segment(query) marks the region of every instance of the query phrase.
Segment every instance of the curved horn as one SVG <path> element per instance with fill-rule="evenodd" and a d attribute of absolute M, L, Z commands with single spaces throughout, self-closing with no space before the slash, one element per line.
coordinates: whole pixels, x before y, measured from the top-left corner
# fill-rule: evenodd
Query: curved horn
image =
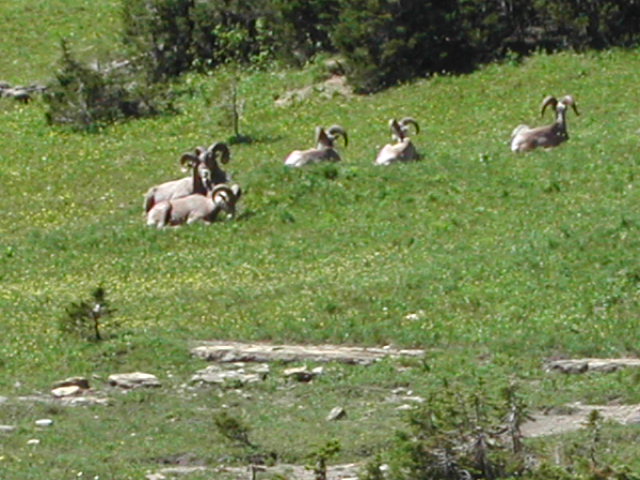
<path fill-rule="evenodd" d="M 327 132 L 335 138 L 337 134 L 340 137 L 341 135 L 344 140 L 345 148 L 348 144 L 348 138 L 347 133 L 345 129 L 339 125 L 332 125 L 332 126 L 328 128 Z"/>
<path fill-rule="evenodd" d="M 227 192 L 230 196 L 231 198 L 235 198 L 235 194 L 233 190 L 233 188 L 226 184 L 218 184 L 212 188 L 211 193 L 212 198 L 218 193 L 222 191 L 223 191 Z"/>
<path fill-rule="evenodd" d="M 542 117 L 547 106 L 551 105 L 554 110 L 555 110 L 558 102 L 556 98 L 553 96 L 546 96 L 542 103 L 541 110 L 541 115 Z"/>
<path fill-rule="evenodd" d="M 189 152 L 183 154 L 180 159 L 180 164 L 184 167 L 187 163 L 191 166 L 194 166 L 198 161 L 198 157 L 193 153 Z"/>
<path fill-rule="evenodd" d="M 570 105 L 573 109 L 576 114 L 576 115 L 580 115 L 577 109 L 577 105 L 572 95 L 565 95 L 560 102 L 566 105 Z"/>
<path fill-rule="evenodd" d="M 401 119 L 400 124 L 403 127 L 407 127 L 407 125 L 413 125 L 415 129 L 417 135 L 420 131 L 420 128 L 416 120 L 412 117 L 405 117 Z"/>
<path fill-rule="evenodd" d="M 221 157 L 220 162 L 224 164 L 228 163 L 230 159 L 230 152 L 228 146 L 223 142 L 216 142 L 209 147 L 207 151 L 208 154 L 212 154 L 215 158 L 215 153 L 220 153 Z"/>

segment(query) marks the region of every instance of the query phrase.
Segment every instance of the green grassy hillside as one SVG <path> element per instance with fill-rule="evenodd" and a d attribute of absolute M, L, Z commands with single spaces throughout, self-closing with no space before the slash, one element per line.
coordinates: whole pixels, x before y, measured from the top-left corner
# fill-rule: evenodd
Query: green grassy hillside
<path fill-rule="evenodd" d="M 180 100 L 181 114 L 118 125 L 95 135 L 74 134 L 46 127 L 40 101 L 26 106 L 4 102 L 3 124 L 13 134 L 2 139 L 4 194 L 2 198 L 4 317 L 19 341 L 9 340 L 6 363 L 12 372 L 35 366 L 60 367 L 47 349 L 28 348 L 55 334 L 55 314 L 81 294 L 102 283 L 118 310 L 119 319 L 131 334 L 196 337 L 433 346 L 478 346 L 522 351 L 525 346 L 534 355 L 565 354 L 612 355 L 634 353 L 637 326 L 637 223 L 635 181 L 638 114 L 630 107 L 638 63 L 637 52 L 610 52 L 601 54 L 536 56 L 517 66 L 491 66 L 471 76 L 417 82 L 371 97 L 315 99 L 290 107 L 275 108 L 273 98 L 310 77 L 296 72 L 266 72 L 247 75 L 239 87 L 247 105 L 243 128 L 256 142 L 232 147 L 231 171 L 247 193 L 237 222 L 164 231 L 145 229 L 141 211 L 142 194 L 152 185 L 181 176 L 177 160 L 182 152 L 229 137 L 216 104 L 224 87 L 213 77 L 187 77 Z M 554 150 L 512 155 L 507 144 L 512 127 L 521 122 L 540 123 L 537 110 L 541 96 L 568 92 L 576 97 L 582 116 L 569 115 L 570 142 Z M 315 124 L 342 123 L 352 137 L 341 164 L 289 171 L 281 164 L 288 151 L 310 145 Z M 371 165 L 377 148 L 387 140 L 387 118 L 413 114 L 424 128 L 415 140 L 424 157 L 421 163 L 382 168 Z M 422 322 L 403 320 L 416 310 L 424 312 Z"/>
<path fill-rule="evenodd" d="M 201 364 L 188 356 L 190 341 L 220 339 L 422 347 L 429 351 L 430 370 L 400 378 L 389 365 L 320 383 L 308 401 L 315 404 L 326 387 L 409 384 L 420 392 L 444 376 L 472 386 L 477 375 L 493 386 L 520 380 L 532 407 L 579 400 L 639 402 L 632 372 L 603 377 L 547 379 L 540 368 L 547 357 L 638 355 L 640 296 L 638 154 L 640 120 L 635 92 L 640 81 L 639 51 L 609 51 L 600 53 L 536 55 L 518 64 L 491 65 L 469 76 L 425 79 L 372 96 L 313 98 L 289 107 L 275 107 L 274 99 L 288 90 L 312 83 L 320 70 L 247 72 L 240 79 L 239 94 L 246 103 L 241 130 L 255 141 L 232 146 L 231 172 L 246 192 L 236 221 L 158 231 L 144 227 L 141 196 L 151 186 L 182 175 L 177 161 L 183 152 L 230 137 L 219 104 L 228 85 L 225 75 L 187 76 L 177 85 L 179 114 L 116 125 L 94 135 L 78 134 L 46 126 L 42 100 L 23 105 L 0 98 L 0 212 L 0 368 L 0 396 L 46 390 L 52 382 L 69 375 L 98 375 L 138 369 L 157 372 L 180 383 Z M 9 82 L 26 84 L 45 79 L 59 50 L 55 37 L 74 34 L 80 48 L 101 51 L 115 35 L 117 1 L 96 6 L 77 1 L 61 16 L 54 1 L 21 8 L 5 3 L 0 9 L 13 28 L 0 71 Z M 109 426 L 96 427 L 96 440 L 84 439 L 81 426 L 91 422 L 92 412 L 82 412 L 78 427 L 69 427 L 65 437 L 88 442 L 103 458 L 140 461 L 133 466 L 99 467 L 94 460 L 73 458 L 73 466 L 56 456 L 67 440 L 53 433 L 34 467 L 25 467 L 27 427 L 0 458 L 18 478 L 37 478 L 42 468 L 63 475 L 84 468 L 115 479 L 142 470 L 157 457 L 150 444 L 117 443 Z M 509 152 L 508 137 L 517 123 L 542 124 L 537 108 L 544 95 L 573 93 L 582 115 L 568 114 L 570 141 L 557 149 L 518 155 Z M 105 325 L 108 340 L 94 345 L 59 332 L 57 322 L 71 303 L 84 298 L 99 284 L 105 288 L 119 325 Z M 275 419 L 287 416 L 284 407 L 267 416 L 246 402 L 239 404 L 262 437 L 288 453 L 289 461 L 300 461 L 320 439 L 343 435 L 339 428 L 292 432 Z M 351 137 L 340 164 L 286 170 L 282 161 L 290 150 L 312 146 L 314 126 L 342 123 Z M 372 165 L 377 149 L 388 141 L 387 119 L 409 115 L 417 118 L 423 130 L 414 140 L 423 156 L 422 162 L 383 168 Z M 385 442 L 378 419 L 368 419 L 342 441 L 345 460 L 365 457 Z M 153 411 L 168 410 L 188 422 L 194 413 L 165 391 L 153 400 L 144 395 L 120 401 L 113 414 L 124 418 L 151 402 Z M 203 441 L 188 428 L 169 442 L 155 418 L 146 420 L 155 448 L 171 454 L 175 446 L 200 453 Z M 25 412 L 1 409 L 0 423 L 28 422 Z M 51 31 L 44 27 L 43 15 L 55 19 Z"/>

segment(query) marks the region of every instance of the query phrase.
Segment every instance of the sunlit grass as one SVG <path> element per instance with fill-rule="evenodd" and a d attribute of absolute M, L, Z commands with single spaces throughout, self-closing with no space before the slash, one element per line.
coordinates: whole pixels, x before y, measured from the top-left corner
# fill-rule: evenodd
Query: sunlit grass
<path fill-rule="evenodd" d="M 425 366 L 400 374 L 391 363 L 356 372 L 339 368 L 309 393 L 291 393 L 291 404 L 316 404 L 317 412 L 294 411 L 286 401 L 270 416 L 246 398 L 233 404 L 254 419 L 258 437 L 266 444 L 286 445 L 287 461 L 302 461 L 320 427 L 322 439 L 339 434 L 337 427 L 316 425 L 339 398 L 322 392 L 326 386 L 377 392 L 378 385 L 406 385 L 425 394 L 449 377 L 471 385 L 476 375 L 497 389 L 510 381 L 522 382 L 531 404 L 540 406 L 577 400 L 607 402 L 615 390 L 617 401 L 637 402 L 634 374 L 583 378 L 547 377 L 540 368 L 546 357 L 638 355 L 640 280 L 637 177 L 639 112 L 633 107 L 640 75 L 638 50 L 601 52 L 538 54 L 517 64 L 490 65 L 471 75 L 420 80 L 372 96 L 308 100 L 290 107 L 276 107 L 273 100 L 289 89 L 317 80 L 317 66 L 301 71 L 243 72 L 238 88 L 246 108 L 240 127 L 254 142 L 232 146 L 230 170 L 246 192 L 236 221 L 159 231 L 143 226 L 142 195 L 152 185 L 184 175 L 178 163 L 181 153 L 231 137 L 233 131 L 221 123 L 219 104 L 229 84 L 229 74 L 188 75 L 178 83 L 177 114 L 115 125 L 89 136 L 47 126 L 41 100 L 22 106 L 0 98 L 0 185 L 0 323 L 0 395 L 44 390 L 61 377 L 82 374 L 104 378 L 115 370 L 139 369 L 175 375 L 162 379 L 176 389 L 199 364 L 188 356 L 188 345 L 199 339 L 262 340 L 427 348 Z M 66 435 L 100 451 L 99 458 L 138 459 L 137 474 L 175 446 L 157 439 L 178 436 L 180 448 L 211 460 L 226 452 L 224 444 L 207 453 L 195 426 L 222 403 L 196 393 L 192 409 L 163 389 L 164 394 L 118 398 L 115 417 L 151 410 L 138 424 L 113 430 L 85 411 Z M 509 133 L 517 123 L 542 124 L 538 109 L 542 96 L 574 94 L 582 115 L 568 115 L 570 142 L 552 151 L 513 155 L 508 148 Z M 26 413 L 0 410 L 5 421 L 22 424 L 20 434 L 8 441 L 13 471 L 29 479 L 46 470 L 70 478 L 80 470 L 123 479 L 123 470 L 95 467 L 95 458 L 71 467 L 75 456 L 56 458 L 66 440 L 53 432 L 44 440 L 51 445 L 30 468 L 23 445 L 32 433 Z M 92 345 L 59 333 L 56 322 L 69 304 L 85 297 L 99 284 L 105 288 L 119 324 L 105 327 L 106 341 Z M 290 150 L 311 146 L 315 125 L 343 124 L 351 137 L 340 164 L 297 170 L 284 169 L 283 160 Z M 415 116 L 423 130 L 414 140 L 424 159 L 419 163 L 382 168 L 372 166 L 377 149 L 388 141 L 387 120 L 406 115 Z M 28 67 L 16 68 L 17 56 L 2 59 L 8 81 L 25 83 L 45 77 L 58 50 L 56 42 L 33 42 L 29 30 L 9 38 L 32 54 Z M 400 422 L 399 415 L 365 416 L 374 406 L 353 400 L 354 410 L 367 418 L 344 440 L 346 461 L 385 442 L 381 435 L 365 435 Z M 74 39 L 99 51 L 114 37 L 116 2 L 99 2 L 100 14 L 110 18 L 93 29 L 79 28 Z M 90 14 L 86 5 L 74 1 L 74 19 L 60 17 L 48 36 L 67 35 Z M 276 380 L 252 392 L 268 403 L 281 393 Z M 5 14 L 17 20 L 31 17 L 27 7 L 3 6 Z M 179 429 L 163 425 L 162 409 L 174 412 Z M 40 3 L 38 21 L 62 5 Z M 150 424 L 145 442 L 136 443 L 130 435 L 145 429 Z M 292 433 L 280 417 L 307 425 Z M 98 429 L 95 440 L 81 437 L 89 429 Z M 95 40 L 101 28 L 111 34 Z"/>

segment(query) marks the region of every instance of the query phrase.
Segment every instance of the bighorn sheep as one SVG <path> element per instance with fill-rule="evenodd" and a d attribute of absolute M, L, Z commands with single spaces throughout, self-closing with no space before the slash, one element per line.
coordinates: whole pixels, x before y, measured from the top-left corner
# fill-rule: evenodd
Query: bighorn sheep
<path fill-rule="evenodd" d="M 181 225 L 185 223 L 189 224 L 199 221 L 210 223 L 214 221 L 219 213 L 223 211 L 234 217 L 236 205 L 242 194 L 241 188 L 236 184 L 230 186 L 226 184 L 215 185 L 206 195 L 194 194 L 157 203 L 147 214 L 147 225 L 162 228 L 168 225 L 174 226 Z"/>
<path fill-rule="evenodd" d="M 333 125 L 326 130 L 322 127 L 316 127 L 316 147 L 308 150 L 296 150 L 290 153 L 285 160 L 285 165 L 292 167 L 301 167 L 310 164 L 328 161 L 333 162 L 341 161 L 341 159 L 338 153 L 335 149 L 335 143 L 338 137 L 342 137 L 344 141 L 344 145 L 348 146 L 348 137 L 344 128 L 338 125 Z"/>
<path fill-rule="evenodd" d="M 384 146 L 380 151 L 375 161 L 375 165 L 388 165 L 392 163 L 414 161 L 419 159 L 419 155 L 408 135 L 410 124 L 414 127 L 416 135 L 419 133 L 419 126 L 415 119 L 409 117 L 405 117 L 398 122 L 396 119 L 390 119 L 389 124 L 392 136 L 392 141 L 397 143 L 391 143 Z"/>
<path fill-rule="evenodd" d="M 551 105 L 556 113 L 556 118 L 553 124 L 535 128 L 531 128 L 526 125 L 520 125 L 514 129 L 511 139 L 511 150 L 514 152 L 530 151 L 538 147 L 548 148 L 557 146 L 569 139 L 566 124 L 566 110 L 570 105 L 578 116 L 579 114 L 576 103 L 571 95 L 566 95 L 559 102 L 554 96 L 548 96 L 543 100 L 541 112 L 542 117 L 547 106 Z"/>
<path fill-rule="evenodd" d="M 183 166 L 187 165 L 192 168 L 192 176 L 168 182 L 153 187 L 145 194 L 144 205 L 145 213 L 149 212 L 154 205 L 160 202 L 197 193 L 204 195 L 216 184 L 224 183 L 230 180 L 229 175 L 220 168 L 215 155 L 220 154 L 220 163 L 227 164 L 230 158 L 230 153 L 226 144 L 221 142 L 213 143 L 207 150 L 203 147 L 197 147 L 194 154 L 190 152 L 182 155 L 180 161 Z"/>

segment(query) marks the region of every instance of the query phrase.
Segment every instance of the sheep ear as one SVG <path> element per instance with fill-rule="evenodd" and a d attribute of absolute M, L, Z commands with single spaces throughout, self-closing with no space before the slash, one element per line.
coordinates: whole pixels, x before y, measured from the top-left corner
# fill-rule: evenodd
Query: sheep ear
<path fill-rule="evenodd" d="M 316 143 L 320 143 L 324 146 L 329 147 L 331 146 L 331 141 L 328 136 L 323 127 L 316 127 Z"/>

